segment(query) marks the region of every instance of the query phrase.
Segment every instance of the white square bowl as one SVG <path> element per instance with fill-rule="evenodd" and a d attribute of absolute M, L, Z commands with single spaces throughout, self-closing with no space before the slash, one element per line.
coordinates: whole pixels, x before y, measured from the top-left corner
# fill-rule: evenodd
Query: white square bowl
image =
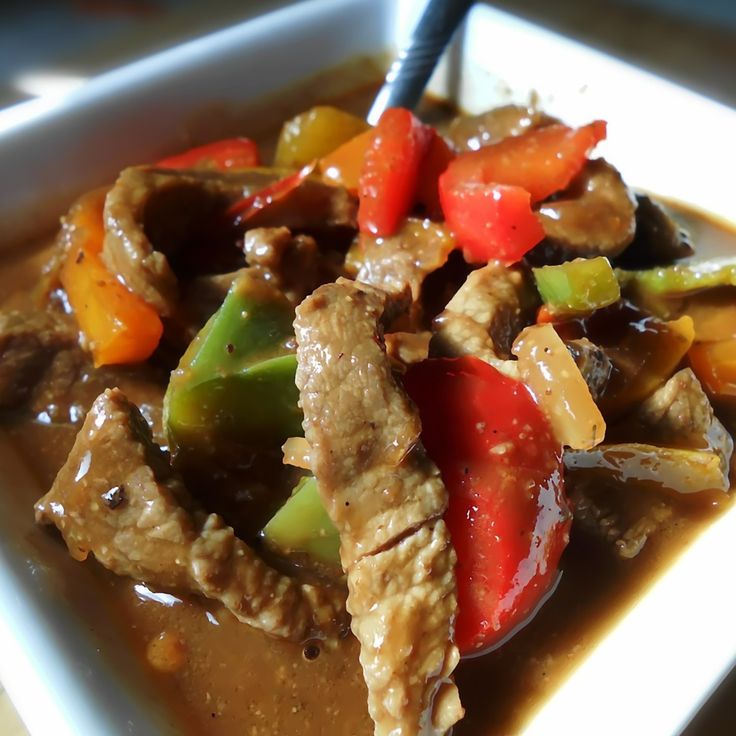
<path fill-rule="evenodd" d="M 45 231 L 78 193 L 109 180 L 127 163 L 149 159 L 173 144 L 190 113 L 224 101 L 245 102 L 354 57 L 391 50 L 403 39 L 424 2 L 382 0 L 306 0 L 98 77 L 64 99 L 32 102 L 0 113 L 0 247 Z M 688 203 L 735 225 L 736 112 L 612 58 L 486 6 L 477 6 L 433 79 L 431 89 L 473 112 L 512 100 L 526 101 L 535 90 L 547 111 L 575 124 L 602 117 L 609 122 L 609 139 L 601 148 L 630 184 Z M 27 499 L 41 493 L 30 470 L 0 441 L 0 676 L 32 734 L 159 734 L 169 732 L 166 717 L 141 690 L 134 660 L 119 644 L 113 625 L 106 627 L 96 579 L 35 529 Z M 527 723 L 527 734 L 671 734 L 679 732 L 736 660 L 736 577 L 728 571 L 736 555 L 736 508 L 731 508 L 705 531 L 632 608 Z M 96 622 L 94 635 L 87 629 L 90 619 Z"/>

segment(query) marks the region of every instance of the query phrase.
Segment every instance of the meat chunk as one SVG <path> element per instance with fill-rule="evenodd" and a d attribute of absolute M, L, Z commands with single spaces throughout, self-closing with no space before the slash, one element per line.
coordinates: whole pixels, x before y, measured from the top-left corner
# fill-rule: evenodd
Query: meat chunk
<path fill-rule="evenodd" d="M 709 400 L 693 371 L 686 367 L 675 374 L 640 405 L 634 414 L 618 426 L 612 428 L 607 439 L 610 444 L 602 445 L 591 451 L 565 454 L 565 462 L 570 470 L 606 475 L 615 483 L 638 482 L 683 493 L 693 493 L 710 489 L 728 490 L 730 462 L 733 451 L 733 439 L 715 415 Z"/>
<path fill-rule="evenodd" d="M 730 461 L 733 451 L 733 440 L 715 415 L 709 401 L 693 372 L 688 368 L 678 372 L 641 404 L 633 416 L 611 431 L 613 442 L 588 451 L 567 452 L 564 458 L 571 484 L 576 517 L 581 525 L 612 543 L 620 557 L 633 557 L 643 548 L 647 540 L 667 523 L 672 515 L 672 503 L 640 492 L 641 486 L 686 494 L 709 490 L 728 490 Z M 617 487 L 624 497 L 610 494 L 611 486 Z"/>
<path fill-rule="evenodd" d="M 13 311 L 0 314 L 0 409 L 15 408 L 24 402 L 44 375 L 53 365 L 57 355 L 76 344 L 77 334 L 67 321 L 48 311 L 39 311 L 29 312 Z"/>
<path fill-rule="evenodd" d="M 668 445 L 699 450 L 709 450 L 719 457 L 721 470 L 724 476 L 724 490 L 728 489 L 728 475 L 733 446 L 733 441 L 727 430 L 715 415 L 711 403 L 694 373 L 689 367 L 676 373 L 659 389 L 643 402 L 637 411 L 634 418 L 641 428 L 641 434 L 637 439 L 659 445 Z"/>
<path fill-rule="evenodd" d="M 492 144 L 510 136 L 516 136 L 533 129 L 558 122 L 557 120 L 532 107 L 513 105 L 505 105 L 474 116 L 464 116 L 456 118 L 451 124 L 448 131 L 448 137 L 458 152 L 476 150 L 484 146 Z"/>
<path fill-rule="evenodd" d="M 314 237 L 303 234 L 292 235 L 291 231 L 285 227 L 252 228 L 246 232 L 244 242 L 245 257 L 249 266 L 260 269 L 263 273 L 294 305 L 298 304 L 319 285 L 334 280 L 341 272 L 341 259 L 336 252 L 327 250 L 321 251 Z"/>
<path fill-rule="evenodd" d="M 430 347 L 431 354 L 449 357 L 473 355 L 484 360 L 503 372 L 514 377 L 516 373 L 515 362 L 508 360 L 514 338 L 527 323 L 531 302 L 527 294 L 524 274 L 519 270 L 507 268 L 499 262 L 490 262 L 486 266 L 470 273 L 466 280 L 434 322 L 434 334 Z"/>
<path fill-rule="evenodd" d="M 238 234 L 224 214 L 227 207 L 277 180 L 281 172 L 255 169 L 242 172 L 183 171 L 137 167 L 124 170 L 107 196 L 104 211 L 105 236 L 103 258 L 110 269 L 121 277 L 125 284 L 164 316 L 172 315 L 178 294 L 177 274 L 207 270 L 213 272 L 233 270 L 240 257 L 234 246 Z M 355 226 L 356 205 L 353 198 L 343 189 L 326 185 L 316 180 L 307 179 L 284 198 L 266 207 L 249 220 L 249 227 L 263 227 L 276 224 L 296 229 Z"/>
<path fill-rule="evenodd" d="M 443 517 L 448 497 L 437 467 L 428 457 L 419 439 L 421 428 L 417 410 L 394 379 L 383 345 L 380 324 L 391 316 L 391 297 L 384 291 L 340 278 L 336 283 L 322 286 L 298 307 L 295 327 L 298 346 L 297 383 L 304 415 L 305 436 L 310 446 L 310 461 L 325 506 L 341 537 L 341 561 L 349 582 L 348 609 L 352 616 L 352 628 L 361 645 L 361 661 L 369 691 L 369 710 L 375 722 L 375 734 L 443 733 L 463 715 L 451 674 L 459 657 L 453 638 L 456 599 L 454 573 L 455 556 Z"/>
<path fill-rule="evenodd" d="M 423 283 L 427 276 L 442 267 L 455 247 L 454 238 L 444 225 L 427 220 L 410 219 L 406 220 L 399 231 L 391 237 L 375 238 L 364 234 L 350 253 L 348 264 L 358 281 L 379 287 L 391 293 L 401 293 L 408 288 L 412 297 L 411 315 L 414 321 L 420 316 L 421 310 L 420 300 Z"/>
<path fill-rule="evenodd" d="M 220 601 L 240 620 L 273 635 L 300 641 L 319 631 L 336 631 L 342 626 L 343 600 L 339 592 L 300 583 L 271 569 L 214 514 L 208 515 L 198 508 L 158 447 L 152 443 L 149 427 L 136 407 L 117 389 L 107 390 L 95 400 L 69 455 L 49 492 L 36 503 L 36 521 L 55 524 L 62 534 L 74 559 L 83 560 L 91 553 L 104 566 L 119 575 L 126 575 L 151 585 L 188 591 Z"/>
<path fill-rule="evenodd" d="M 637 194 L 636 223 L 634 239 L 630 245 L 618 258 L 617 265 L 627 268 L 646 268 L 669 265 L 674 261 L 693 255 L 694 251 L 687 232 L 679 226 L 662 205 L 643 194 Z"/>
<path fill-rule="evenodd" d="M 636 200 L 615 168 L 602 159 L 588 161 L 582 171 L 567 189 L 552 200 L 541 204 L 538 213 L 547 237 L 526 257 L 533 263 L 558 263 L 580 257 L 601 255 L 612 258 L 623 252 L 634 238 L 636 223 Z"/>

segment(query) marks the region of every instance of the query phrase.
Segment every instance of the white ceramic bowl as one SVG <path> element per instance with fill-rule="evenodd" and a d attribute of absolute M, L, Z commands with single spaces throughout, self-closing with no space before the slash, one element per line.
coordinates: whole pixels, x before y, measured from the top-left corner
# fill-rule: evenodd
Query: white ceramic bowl
<path fill-rule="evenodd" d="M 0 113 L 0 246 L 46 229 L 80 191 L 110 180 L 125 163 L 148 159 L 170 146 L 190 112 L 217 102 L 250 100 L 352 57 L 391 49 L 405 36 L 422 4 L 387 0 L 307 0 L 100 76 L 64 99 L 38 101 Z M 478 6 L 433 79 L 432 91 L 453 97 L 471 112 L 514 99 L 525 101 L 535 89 L 547 111 L 574 123 L 601 117 L 608 120 L 610 134 L 602 152 L 620 168 L 628 183 L 687 202 L 735 224 L 733 173 L 736 169 L 736 112 L 606 56 L 489 7 Z M 25 500 L 44 491 L 7 445 L 0 442 L 0 677 L 33 735 L 168 733 L 166 714 L 157 709 L 150 693 L 141 693 L 136 664 L 107 619 L 95 578 L 48 537 L 34 533 L 31 508 Z M 680 730 L 733 664 L 736 654 L 736 577 L 728 571 L 736 558 L 736 507 L 707 529 L 624 617 L 528 723 L 528 734 L 674 734 Z"/>

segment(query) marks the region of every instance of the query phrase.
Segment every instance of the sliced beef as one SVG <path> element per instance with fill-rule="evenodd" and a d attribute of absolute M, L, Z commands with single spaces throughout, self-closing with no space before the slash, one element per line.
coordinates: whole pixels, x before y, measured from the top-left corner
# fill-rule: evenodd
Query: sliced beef
<path fill-rule="evenodd" d="M 428 276 L 442 267 L 455 247 L 454 238 L 444 225 L 430 221 L 408 218 L 394 236 L 379 238 L 363 235 L 351 252 L 349 262 L 357 281 L 379 287 L 391 293 L 400 293 L 409 288 L 412 298 L 411 318 L 415 321 L 420 317 L 422 285 Z"/>
<path fill-rule="evenodd" d="M 41 380 L 57 359 L 59 354 L 73 348 L 77 342 L 77 333 L 68 320 L 49 311 L 38 310 L 29 312 L 19 311 L 0 313 L 0 409 L 8 409 L 18 407 L 28 399 Z"/>
<path fill-rule="evenodd" d="M 469 151 L 478 149 L 496 142 L 510 136 L 517 136 L 532 129 L 542 127 L 559 121 L 536 109 L 527 106 L 505 105 L 474 116 L 462 116 L 454 119 L 448 130 L 448 137 L 457 151 Z"/>
<path fill-rule="evenodd" d="M 445 734 L 463 713 L 458 693 L 451 676 L 459 661 L 459 653 L 455 647 L 448 644 L 448 624 L 456 615 L 454 564 L 455 557 L 444 522 L 437 521 L 422 526 L 390 548 L 365 557 L 354 564 L 348 575 L 348 606 L 353 619 L 353 632 L 361 643 L 360 659 L 369 693 L 369 712 L 376 725 L 376 734 Z"/>
<path fill-rule="evenodd" d="M 391 317 L 391 298 L 384 290 L 339 278 L 338 282 L 320 287 L 297 308 L 295 327 L 298 346 L 297 383 L 304 415 L 305 436 L 310 446 L 310 464 L 317 479 L 324 505 L 340 533 L 342 566 L 347 573 L 352 630 L 361 644 L 361 661 L 369 691 L 368 701 L 377 734 L 443 733 L 463 715 L 451 675 L 459 656 L 452 638 L 457 606 L 454 575 L 455 556 L 443 518 L 448 496 L 436 466 L 428 457 L 419 439 L 421 427 L 417 410 L 396 381 L 383 346 L 381 324 Z"/>
<path fill-rule="evenodd" d="M 320 631 L 334 632 L 342 626 L 342 594 L 331 589 L 302 584 L 271 569 L 214 514 L 208 515 L 197 507 L 178 476 L 171 469 L 164 454 L 152 441 L 149 428 L 138 409 L 117 389 L 108 389 L 95 401 L 69 455 L 49 492 L 36 503 L 36 521 L 55 524 L 59 528 L 74 559 L 83 560 L 91 553 L 103 565 L 118 575 L 127 575 L 151 585 L 193 592 L 221 602 L 240 620 L 273 635 L 300 641 Z"/>
<path fill-rule="evenodd" d="M 524 273 L 519 270 L 508 268 L 499 262 L 490 262 L 486 266 L 470 273 L 466 280 L 434 322 L 434 334 L 430 347 L 431 355 L 454 357 L 465 355 L 474 355 L 512 376 L 516 374 L 515 361 L 508 360 L 514 338 L 528 322 L 531 304 L 526 288 Z"/>
<path fill-rule="evenodd" d="M 234 246 L 238 235 L 234 222 L 225 216 L 226 207 L 278 180 L 281 171 L 255 169 L 242 172 L 182 171 L 137 167 L 124 170 L 107 196 L 104 210 L 105 236 L 103 256 L 110 269 L 121 277 L 128 287 L 165 316 L 173 314 L 178 294 L 177 275 L 223 272 L 235 268 L 242 257 Z M 326 185 L 314 179 L 306 179 L 302 184 L 280 200 L 265 207 L 248 222 L 249 228 L 282 225 L 294 229 L 341 227 L 355 227 L 356 203 L 344 189 Z"/>
<path fill-rule="evenodd" d="M 545 239 L 526 256 L 530 263 L 543 264 L 559 263 L 576 258 L 601 255 L 613 258 L 623 252 L 633 240 L 636 226 L 636 200 L 615 168 L 602 159 L 588 161 L 582 171 L 566 190 L 540 206 L 538 213 L 545 232 Z"/>
<path fill-rule="evenodd" d="M 646 268 L 669 265 L 674 261 L 693 255 L 694 251 L 688 233 L 678 225 L 665 208 L 644 194 L 637 194 L 636 227 L 634 239 L 628 248 L 618 257 L 617 265 L 626 268 Z"/>
<path fill-rule="evenodd" d="M 342 272 L 342 255 L 328 249 L 321 250 L 315 238 L 305 234 L 293 235 L 287 227 L 264 227 L 248 230 L 245 235 L 244 244 L 245 257 L 249 266 L 260 269 L 267 279 L 283 292 L 295 306 L 299 303 L 319 285 L 336 279 Z"/>
<path fill-rule="evenodd" d="M 609 381 L 613 368 L 612 362 L 603 349 L 596 345 L 586 338 L 566 341 L 566 345 L 587 385 L 590 391 L 592 398 L 596 401 L 601 397 Z"/>

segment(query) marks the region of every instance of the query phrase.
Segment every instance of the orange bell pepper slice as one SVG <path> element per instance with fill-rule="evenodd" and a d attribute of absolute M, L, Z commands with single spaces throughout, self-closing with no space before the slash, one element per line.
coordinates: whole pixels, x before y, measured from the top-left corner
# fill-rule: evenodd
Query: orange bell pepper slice
<path fill-rule="evenodd" d="M 359 134 L 337 148 L 329 154 L 320 159 L 319 167 L 323 177 L 330 183 L 340 185 L 353 192 L 357 192 L 363 161 L 376 131 L 372 128 Z"/>
<path fill-rule="evenodd" d="M 696 375 L 709 393 L 717 397 L 736 397 L 736 338 L 714 342 L 698 343 L 691 347 L 688 356 L 690 364 Z"/>
<path fill-rule="evenodd" d="M 60 279 L 81 331 L 92 354 L 95 366 L 141 362 L 149 357 L 156 348 L 163 332 L 163 325 L 157 312 L 138 296 L 130 291 L 108 270 L 101 257 L 104 237 L 103 218 L 104 192 L 93 192 L 82 198 L 72 209 L 66 219 L 65 226 L 75 230 L 72 246 L 67 253 L 60 274 Z"/>

